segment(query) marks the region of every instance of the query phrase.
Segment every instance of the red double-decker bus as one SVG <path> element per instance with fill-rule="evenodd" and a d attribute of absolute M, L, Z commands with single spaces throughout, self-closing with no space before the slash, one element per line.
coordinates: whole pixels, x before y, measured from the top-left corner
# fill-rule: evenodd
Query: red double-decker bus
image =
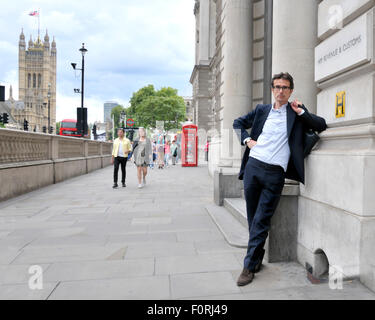
<path fill-rule="evenodd" d="M 61 120 L 60 135 L 65 136 L 80 137 L 80 134 L 78 133 L 77 126 L 77 120 L 71 119 L 66 119 L 62 121 Z"/>

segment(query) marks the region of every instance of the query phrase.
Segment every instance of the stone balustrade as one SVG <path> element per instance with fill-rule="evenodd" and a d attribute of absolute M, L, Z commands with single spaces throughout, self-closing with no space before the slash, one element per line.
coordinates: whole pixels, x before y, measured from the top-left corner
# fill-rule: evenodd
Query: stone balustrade
<path fill-rule="evenodd" d="M 51 135 L 4 129 L 0 129 L 0 201 L 55 183 L 99 169 L 103 168 L 111 164 L 112 143 L 94 141 L 76 138 Z"/>

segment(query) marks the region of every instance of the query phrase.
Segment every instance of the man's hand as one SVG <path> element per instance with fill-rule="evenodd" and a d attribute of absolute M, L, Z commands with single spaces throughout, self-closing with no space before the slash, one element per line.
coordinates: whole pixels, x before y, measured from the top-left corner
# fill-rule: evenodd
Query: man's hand
<path fill-rule="evenodd" d="M 114 165 L 114 158 L 113 156 L 111 161 L 112 165 Z"/>
<path fill-rule="evenodd" d="M 292 109 L 299 115 L 304 110 L 301 108 L 302 104 L 299 100 L 295 99 L 291 104 Z"/>
<path fill-rule="evenodd" d="M 249 140 L 248 142 L 247 140 L 247 145 L 249 149 L 253 148 L 257 143 L 257 142 L 253 140 Z"/>

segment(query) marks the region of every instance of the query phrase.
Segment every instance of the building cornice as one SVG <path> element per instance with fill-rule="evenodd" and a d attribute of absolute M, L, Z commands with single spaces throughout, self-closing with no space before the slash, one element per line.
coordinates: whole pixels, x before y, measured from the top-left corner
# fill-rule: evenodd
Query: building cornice
<path fill-rule="evenodd" d="M 190 82 L 192 85 L 197 74 L 200 70 L 209 70 L 210 68 L 209 64 L 204 64 L 206 65 L 195 65 L 190 78 Z"/>

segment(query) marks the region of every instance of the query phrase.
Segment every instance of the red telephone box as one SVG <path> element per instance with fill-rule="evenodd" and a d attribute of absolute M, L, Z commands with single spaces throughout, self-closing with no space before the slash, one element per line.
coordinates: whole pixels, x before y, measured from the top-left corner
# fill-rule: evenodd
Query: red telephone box
<path fill-rule="evenodd" d="M 182 163 L 182 167 L 198 167 L 198 126 L 191 124 L 182 127 L 181 153 Z"/>

